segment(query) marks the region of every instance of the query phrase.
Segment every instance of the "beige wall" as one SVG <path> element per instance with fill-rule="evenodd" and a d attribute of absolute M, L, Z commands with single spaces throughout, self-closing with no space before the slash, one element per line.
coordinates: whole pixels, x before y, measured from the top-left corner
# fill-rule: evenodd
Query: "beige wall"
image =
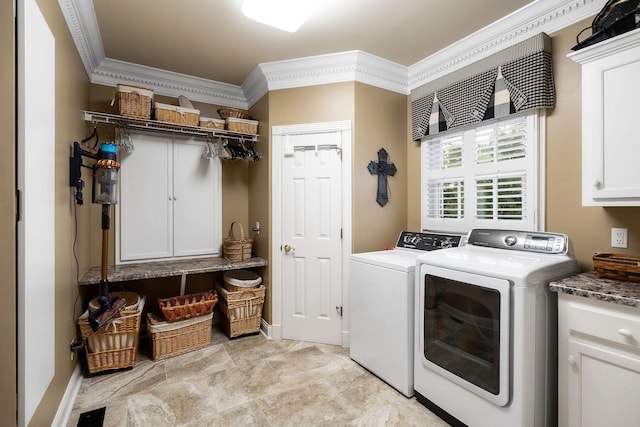
<path fill-rule="evenodd" d="M 580 66 L 566 57 L 575 43 L 576 34 L 591 24 L 591 20 L 586 20 L 551 35 L 552 39 L 554 76 L 556 89 L 556 107 L 547 113 L 546 132 L 546 231 L 567 233 L 572 240 L 576 256 L 584 272 L 593 269 L 592 257 L 594 252 L 640 253 L 640 208 L 617 208 L 583 207 L 581 201 L 581 73 Z M 419 203 L 420 189 L 420 152 L 418 143 L 409 143 L 408 160 L 410 170 L 408 186 L 409 195 L 408 216 L 408 229 L 418 229 L 420 225 L 420 207 Z M 629 249 L 611 249 L 610 244 L 610 231 L 611 227 L 623 227 L 629 229 Z"/>
<path fill-rule="evenodd" d="M 271 168 L 269 94 L 267 94 L 251 107 L 250 114 L 254 117 L 259 118 L 258 132 L 259 138 L 255 146 L 256 151 L 263 157 L 258 161 L 248 163 L 248 205 L 248 224 L 249 230 L 254 228 L 256 222 L 260 222 L 260 234 L 251 232 L 250 236 L 254 239 L 253 244 L 253 252 L 263 259 L 271 260 L 271 191 Z M 271 324 L 271 296 L 270 292 L 271 286 L 271 263 L 257 272 L 263 277 L 263 283 L 267 290 L 263 312 L 263 316 L 267 322 Z"/>
<path fill-rule="evenodd" d="M 16 183 L 15 178 L 15 95 L 15 42 L 14 1 L 2 1 L 0 5 L 0 39 L 4 42 L 0 43 L 0 150 L 2 154 L 0 158 L 0 300 L 6 302 L 0 312 L 0 340 L 3 344 L 0 353 L 0 377 L 4 379 L 0 384 L 0 425 L 7 426 L 16 424 L 15 416 L 17 408 L 16 389 L 16 306 L 9 302 L 16 301 L 15 250 L 15 219 L 14 208 Z"/>
<path fill-rule="evenodd" d="M 405 105 L 407 96 L 360 83 L 355 84 L 355 104 L 354 143 L 352 173 L 353 253 L 380 250 L 394 246 L 400 232 L 406 228 L 407 204 L 407 148 L 405 124 L 407 120 Z M 378 151 L 384 147 L 389 156 L 388 161 L 394 164 L 397 170 L 396 175 L 387 177 L 389 202 L 382 208 L 376 201 L 378 182 L 378 177 L 370 174 L 367 167 L 371 161 L 378 162 Z"/>
<path fill-rule="evenodd" d="M 581 202 L 581 73 L 580 66 L 566 57 L 575 42 L 575 37 L 581 29 L 590 26 L 590 20 L 586 20 L 552 35 L 553 51 L 553 61 L 557 100 L 556 106 L 547 117 L 546 154 L 547 167 L 546 184 L 546 206 L 547 230 L 567 233 L 573 241 L 575 252 L 583 270 L 593 270 L 592 256 L 594 252 L 640 253 L 640 208 L 618 208 L 582 207 Z M 629 229 L 629 249 L 611 249 L 610 244 L 610 231 L 611 227 L 623 227 Z"/>

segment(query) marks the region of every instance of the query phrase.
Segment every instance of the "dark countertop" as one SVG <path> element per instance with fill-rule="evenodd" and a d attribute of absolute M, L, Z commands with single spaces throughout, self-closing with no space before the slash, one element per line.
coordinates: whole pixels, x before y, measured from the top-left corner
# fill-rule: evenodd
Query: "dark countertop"
<path fill-rule="evenodd" d="M 607 279 L 597 277 L 595 271 L 591 271 L 552 282 L 548 285 L 551 291 L 568 294 L 634 307 L 640 307 L 640 283 L 636 282 Z"/>
<path fill-rule="evenodd" d="M 233 270 L 266 266 L 268 262 L 262 258 L 256 257 L 241 261 L 230 261 L 221 257 L 208 257 L 192 259 L 145 262 L 132 264 L 112 265 L 108 266 L 107 278 L 109 282 L 116 282 L 167 277 L 179 276 L 202 273 Z M 92 267 L 79 278 L 79 285 L 88 285 L 100 283 L 101 268 L 99 267 Z"/>

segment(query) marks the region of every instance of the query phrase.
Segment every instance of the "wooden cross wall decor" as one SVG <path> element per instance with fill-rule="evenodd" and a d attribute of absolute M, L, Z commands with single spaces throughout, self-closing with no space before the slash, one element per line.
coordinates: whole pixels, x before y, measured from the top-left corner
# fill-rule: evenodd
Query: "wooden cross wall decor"
<path fill-rule="evenodd" d="M 388 154 L 384 148 L 383 148 L 378 151 L 378 162 L 371 161 L 368 166 L 369 172 L 373 175 L 378 175 L 377 203 L 382 207 L 388 202 L 388 183 L 387 176 L 394 176 L 397 170 L 393 163 L 388 163 Z"/>

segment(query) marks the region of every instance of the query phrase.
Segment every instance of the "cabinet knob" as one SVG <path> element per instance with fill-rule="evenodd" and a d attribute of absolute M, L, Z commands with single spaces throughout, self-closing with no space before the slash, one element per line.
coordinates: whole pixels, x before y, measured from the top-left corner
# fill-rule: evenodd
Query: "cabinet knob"
<path fill-rule="evenodd" d="M 593 184 L 594 188 L 599 189 L 601 186 L 601 180 L 597 178 L 596 177 L 593 181 Z"/>
<path fill-rule="evenodd" d="M 630 330 L 623 328 L 621 328 L 616 331 L 621 335 L 625 337 L 632 337 L 632 334 Z"/>
<path fill-rule="evenodd" d="M 576 363 L 576 359 L 574 355 L 569 355 L 568 358 L 568 363 L 571 365 L 575 365 Z"/>

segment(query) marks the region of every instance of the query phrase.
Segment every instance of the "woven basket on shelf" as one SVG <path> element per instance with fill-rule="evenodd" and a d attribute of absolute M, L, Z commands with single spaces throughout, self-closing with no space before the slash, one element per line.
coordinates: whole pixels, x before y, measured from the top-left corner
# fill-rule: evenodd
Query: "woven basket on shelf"
<path fill-rule="evenodd" d="M 173 322 L 180 321 L 199 316 L 204 316 L 210 314 L 218 301 L 218 296 L 215 290 L 204 292 L 166 298 L 158 298 L 158 304 L 166 321 Z"/>
<path fill-rule="evenodd" d="M 252 117 L 247 113 L 246 112 L 239 109 L 227 107 L 225 108 L 221 108 L 217 110 L 217 111 L 221 118 L 226 119 L 230 117 L 244 119 L 252 119 Z"/>
<path fill-rule="evenodd" d="M 640 256 L 636 255 L 605 253 L 598 253 L 593 256 L 594 266 L 598 277 L 603 278 L 627 281 L 640 282 Z"/>
<path fill-rule="evenodd" d="M 154 360 L 160 360 L 204 348 L 211 344 L 212 321 L 213 313 L 207 315 L 176 322 L 166 322 L 159 316 L 152 313 L 147 313 L 147 331 L 150 337 L 152 348 L 152 356 Z"/>
<path fill-rule="evenodd" d="M 202 127 L 210 129 L 220 130 L 224 130 L 225 126 L 225 121 L 220 119 L 210 118 L 204 117 L 200 117 L 200 127 Z"/>
<path fill-rule="evenodd" d="M 115 98 L 118 103 L 118 111 L 120 115 L 145 119 L 150 119 L 151 105 L 153 98 L 153 92 L 149 89 L 138 87 L 118 84 Z"/>
<path fill-rule="evenodd" d="M 258 121 L 238 118 L 230 117 L 226 119 L 226 124 L 227 130 L 240 133 L 253 135 L 257 134 L 258 128 Z"/>
<path fill-rule="evenodd" d="M 155 102 L 154 106 L 155 110 L 155 118 L 159 121 L 191 126 L 198 126 L 200 111 L 196 109 L 192 109 Z"/>
<path fill-rule="evenodd" d="M 251 254 L 253 239 L 249 238 L 245 238 L 243 228 L 241 224 L 237 222 L 232 222 L 229 233 L 229 237 L 223 239 L 223 254 L 225 258 L 231 261 L 241 261 L 251 258 Z M 234 234 L 234 224 L 238 224 L 240 228 L 240 237 L 236 237 Z"/>

